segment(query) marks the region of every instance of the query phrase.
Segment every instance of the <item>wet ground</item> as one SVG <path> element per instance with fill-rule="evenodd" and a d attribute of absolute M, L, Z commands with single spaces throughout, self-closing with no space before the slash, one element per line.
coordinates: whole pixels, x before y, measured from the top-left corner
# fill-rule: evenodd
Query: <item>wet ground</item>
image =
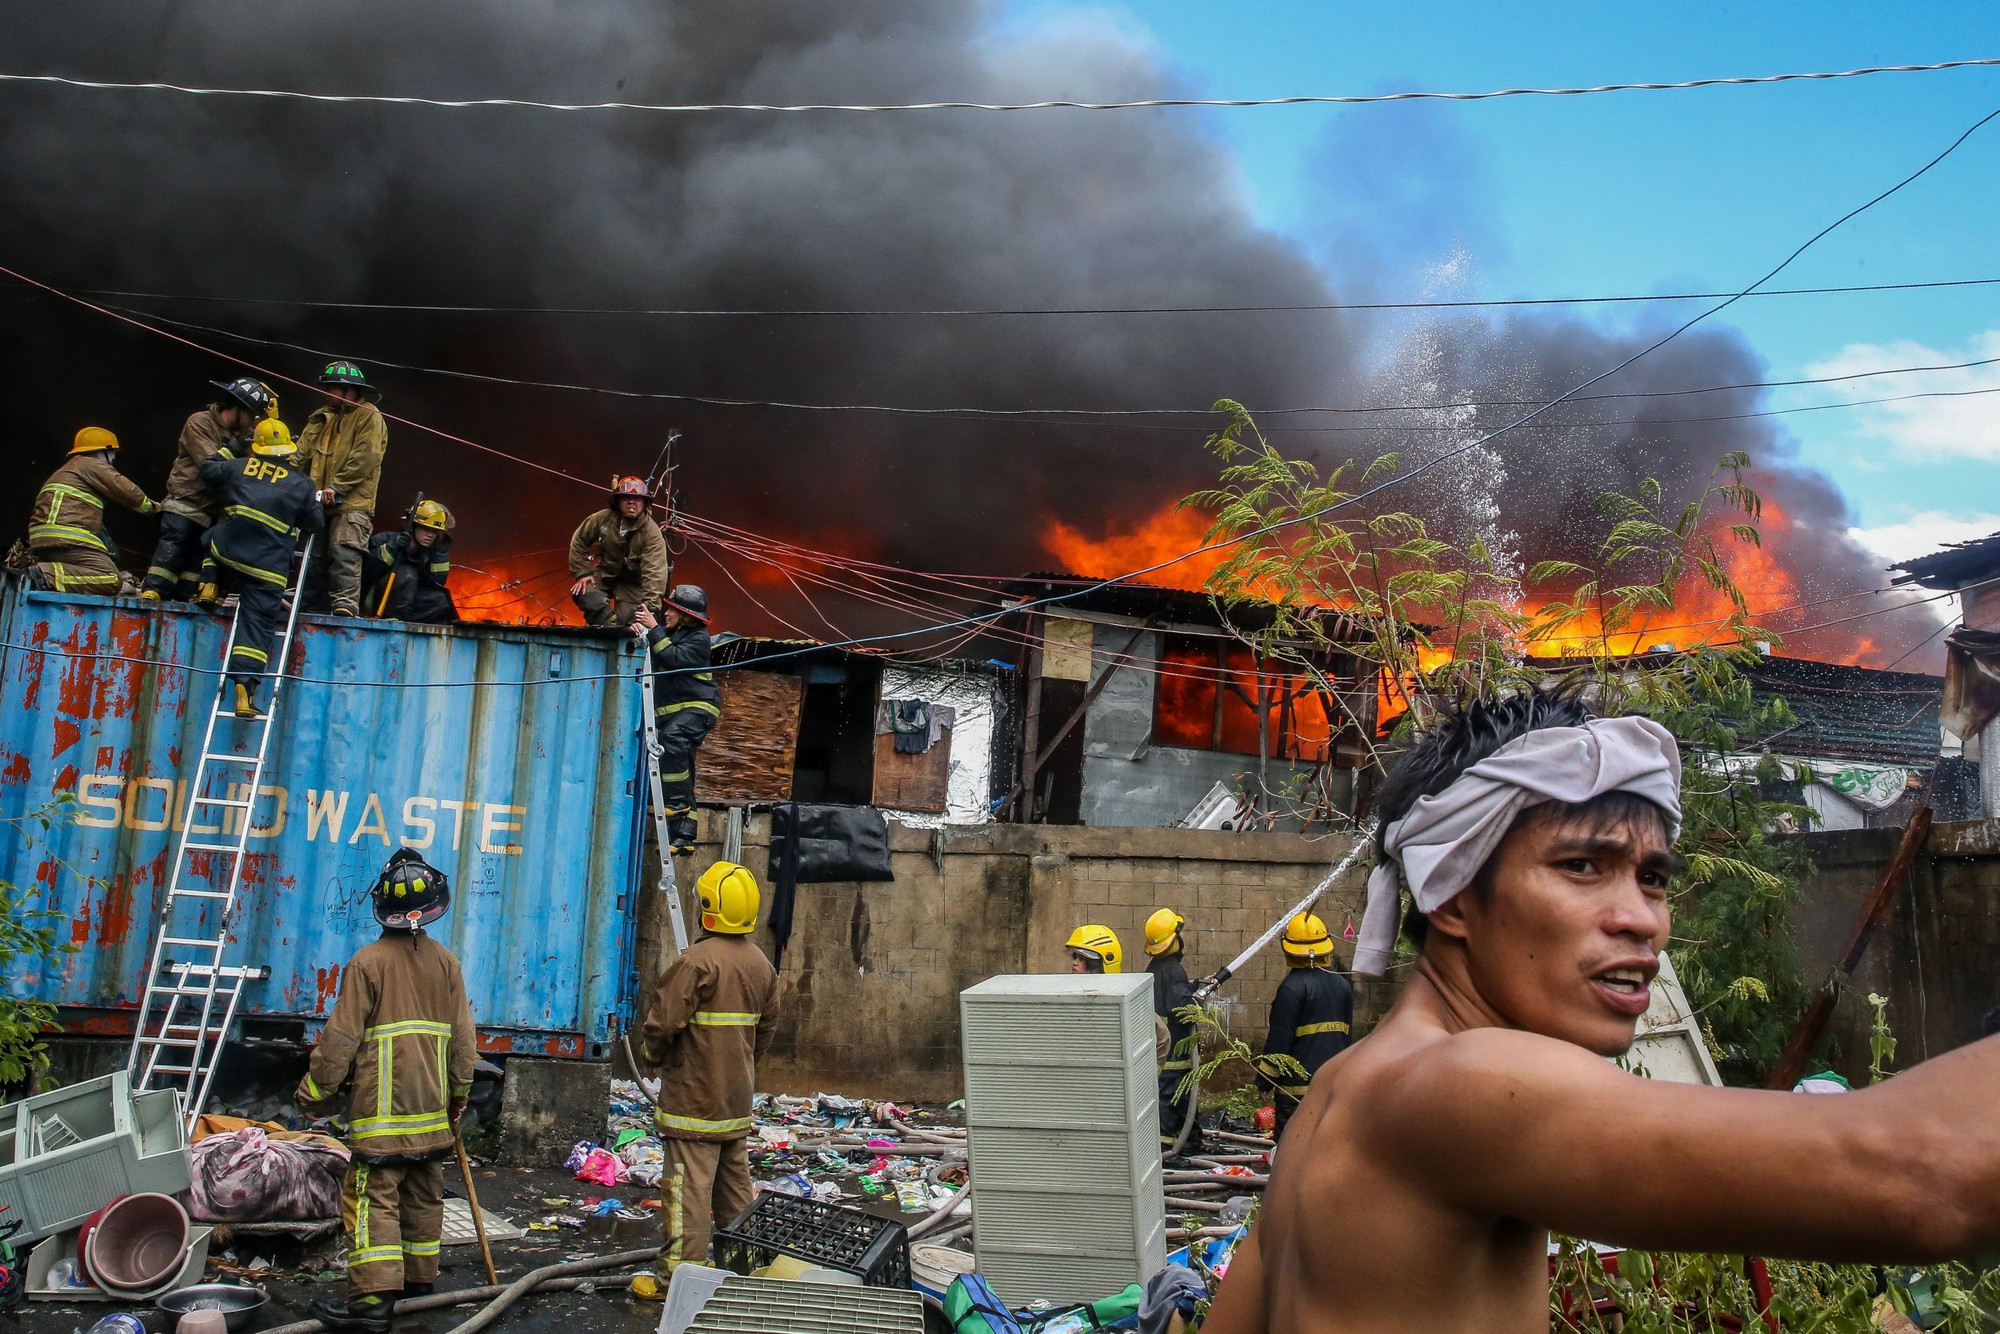
<path fill-rule="evenodd" d="M 337 1239 L 303 1250 L 295 1244 L 240 1239 L 216 1250 L 235 1257 L 235 1274 L 222 1274 L 212 1265 L 210 1277 L 254 1282 L 271 1294 L 258 1328 L 266 1329 L 308 1318 L 311 1301 L 343 1292 L 344 1270 L 331 1262 L 340 1245 Z M 527 1296 L 491 1328 L 512 1331 L 560 1331 L 564 1334 L 648 1334 L 659 1324 L 660 1306 L 631 1300 L 623 1284 L 606 1280 L 593 1290 Z M 522 1240 L 494 1244 L 494 1259 L 502 1283 L 538 1267 L 658 1245 L 661 1227 L 656 1213 L 646 1219 L 586 1218 L 583 1228 L 531 1232 Z M 561 1167 L 546 1169 L 475 1168 L 482 1206 L 522 1226 L 550 1212 L 543 1199 L 577 1200 L 612 1192 L 575 1181 Z M 171 1334 L 171 1322 L 154 1308 L 129 1305 L 32 1303 L 18 1317 L 22 1334 L 80 1334 L 106 1313 L 116 1310 L 136 1314 L 153 1334 Z M 477 1245 L 445 1247 L 439 1291 L 484 1286 L 487 1280 Z M 479 1308 L 466 1306 L 399 1317 L 395 1323 L 396 1334 L 443 1334 Z M 658 1198 L 620 1187 L 620 1199 Z M 241 1273 L 262 1258 L 272 1267 Z M 449 1171 L 447 1185 L 456 1194 L 457 1173 Z M 0 1332 L 14 1323 L 0 1318 Z"/>
<path fill-rule="evenodd" d="M 560 1166 L 528 1169 L 483 1167 L 473 1169 L 483 1209 L 524 1227 L 555 1214 L 582 1219 L 582 1226 L 530 1231 L 523 1239 L 493 1243 L 495 1265 L 503 1285 L 534 1268 L 658 1246 L 661 1236 L 657 1191 L 629 1185 L 608 1188 L 578 1181 Z M 309 1303 L 345 1291 L 339 1235 L 308 1245 L 261 1237 L 216 1236 L 207 1281 L 251 1282 L 270 1293 L 256 1329 L 269 1329 L 310 1318 Z M 659 1325 L 660 1305 L 634 1301 L 614 1275 L 632 1272 L 644 1264 L 593 1278 L 594 1290 L 530 1294 L 489 1328 L 525 1334 L 649 1334 Z M 148 1305 L 31 1303 L 19 1316 L 20 1334 L 83 1334 L 104 1314 L 121 1310 L 140 1317 L 151 1334 L 173 1334 L 170 1318 Z M 482 1287 L 487 1281 L 477 1244 L 445 1246 L 438 1291 Z M 444 1334 L 479 1309 L 471 1305 L 398 1316 L 394 1334 Z M 846 1205 L 909 1223 L 923 1216 L 899 1212 L 891 1197 L 861 1198 L 855 1170 L 833 1176 L 850 1190 Z M 629 1208 L 653 1204 L 643 1219 L 591 1215 L 585 1201 L 613 1195 Z M 446 1170 L 447 1194 L 461 1193 L 456 1167 Z M 762 1180 L 779 1172 L 759 1168 L 752 1175 Z M 0 1334 L 10 1334 L 10 1321 L 0 1318 Z"/>

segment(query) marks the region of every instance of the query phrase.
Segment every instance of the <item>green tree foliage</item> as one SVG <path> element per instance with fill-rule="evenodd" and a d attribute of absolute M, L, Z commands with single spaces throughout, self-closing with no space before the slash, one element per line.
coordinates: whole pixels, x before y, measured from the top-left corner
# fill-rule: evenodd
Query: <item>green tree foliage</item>
<path fill-rule="evenodd" d="M 1777 834 L 1810 823 L 1809 809 L 1774 798 L 1776 785 L 1810 780 L 1762 751 L 1794 721 L 1783 700 L 1754 698 L 1744 669 L 1775 636 L 1758 626 L 1727 565 L 1731 545 L 1758 546 L 1761 500 L 1744 481 L 1745 455 L 1725 454 L 1697 498 L 1675 507 L 1652 479 L 1600 499 L 1603 535 L 1569 559 L 1543 561 L 1522 575 L 1505 567 L 1485 538 L 1446 541 L 1409 512 L 1368 507 L 1361 494 L 1400 468 L 1396 455 L 1330 469 L 1286 457 L 1265 439 L 1241 404 L 1218 402 L 1225 426 L 1207 442 L 1222 464 L 1217 485 L 1181 502 L 1212 517 L 1209 540 L 1240 539 L 1207 583 L 1226 622 L 1232 602 L 1254 598 L 1279 608 L 1269 628 L 1238 632 L 1262 657 L 1313 680 L 1329 710 L 1382 768 L 1444 708 L 1558 680 L 1587 691 L 1602 713 L 1644 712 L 1671 729 L 1682 744 L 1685 769 L 1683 853 L 1689 868 L 1676 890 L 1673 950 L 1681 978 L 1704 1021 L 1718 1064 L 1734 1083 L 1759 1083 L 1809 998 L 1787 922 L 1812 869 L 1799 843 Z M 1385 731 L 1376 713 L 1377 696 L 1397 723 Z M 1684 611 L 1698 587 L 1710 612 Z M 1557 596 L 1532 606 L 1523 585 Z M 1344 681 L 1328 666 L 1359 662 Z"/>
<path fill-rule="evenodd" d="M 75 952 L 75 946 L 59 940 L 58 928 L 62 915 L 39 906 L 39 885 L 20 886 L 0 879 L 0 975 L 17 976 L 27 970 L 57 964 L 63 955 Z M 0 992 L 0 1088 L 17 1087 L 39 1075 L 49 1065 L 45 1035 L 56 1027 L 54 1006 Z M 41 839 L 61 813 L 62 799 L 36 811 L 3 820 Z M 53 868 L 62 865 L 52 860 L 46 864 Z"/>

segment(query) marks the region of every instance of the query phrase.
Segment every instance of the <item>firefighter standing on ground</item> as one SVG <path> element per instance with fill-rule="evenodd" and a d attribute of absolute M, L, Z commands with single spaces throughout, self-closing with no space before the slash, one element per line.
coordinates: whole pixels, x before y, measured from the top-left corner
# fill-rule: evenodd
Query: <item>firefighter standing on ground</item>
<path fill-rule="evenodd" d="M 362 604 L 367 615 L 427 624 L 452 624 L 459 619 L 448 588 L 450 536 L 455 520 L 445 506 L 433 500 L 421 500 L 407 512 L 407 531 L 376 534 L 370 541 L 363 577 Z"/>
<path fill-rule="evenodd" d="M 374 912 L 384 929 L 379 939 L 356 953 L 341 972 L 338 997 L 295 1098 L 307 1111 L 331 1112 L 344 1085 L 352 1159 L 343 1190 L 343 1220 L 349 1246 L 346 1300 L 322 1299 L 312 1304 L 312 1314 L 333 1331 L 387 1331 L 396 1298 L 430 1293 L 438 1277 L 444 1184 L 442 1159 L 453 1151 L 456 1125 L 470 1092 L 476 1055 L 474 1026 L 460 963 L 451 952 L 422 929 L 445 913 L 451 901 L 446 877 L 407 848 L 391 857 L 373 890 Z"/>
<path fill-rule="evenodd" d="M 1304 1078 L 1288 1074 L 1262 1059 L 1258 1062 L 1260 1081 L 1272 1091 L 1278 1136 L 1306 1093 L 1313 1073 L 1350 1045 L 1354 995 L 1349 982 L 1333 969 L 1333 944 L 1323 920 L 1313 913 L 1296 915 L 1288 924 L 1281 943 L 1289 970 L 1272 1003 L 1264 1056 L 1288 1055 L 1305 1068 Z"/>
<path fill-rule="evenodd" d="M 573 533 L 567 562 L 573 582 L 569 593 L 591 626 L 627 628 L 640 608 L 656 604 L 665 592 L 670 566 L 664 535 L 647 510 L 651 497 L 645 479 L 628 475 L 616 478 L 609 494 L 609 507 L 587 517 Z"/>
<path fill-rule="evenodd" d="M 1158 1053 L 1158 1131 L 1163 1152 L 1176 1145 L 1193 1096 L 1193 1090 L 1182 1096 L 1178 1087 L 1195 1066 L 1194 1027 L 1178 1013 L 1193 1002 L 1193 985 L 1185 971 L 1182 930 L 1186 920 L 1170 908 L 1159 908 L 1145 923 L 1147 970 L 1152 980 L 1154 1014 L 1162 1039 Z"/>
<path fill-rule="evenodd" d="M 189 416 L 181 431 L 162 502 L 159 539 L 139 596 L 155 603 L 166 599 L 191 600 L 195 592 L 202 558 L 202 536 L 217 519 L 217 500 L 200 478 L 200 466 L 224 446 L 243 454 L 259 421 L 276 414 L 277 398 L 267 385 L 248 377 L 226 382 L 212 382 L 225 396 Z"/>
<path fill-rule="evenodd" d="M 662 1184 L 664 1241 L 653 1274 L 635 1277 L 630 1290 L 641 1299 L 662 1300 L 674 1268 L 684 1262 L 707 1263 L 713 1222 L 728 1223 L 752 1202 L 746 1139 L 751 1133 L 756 1060 L 771 1044 L 779 1006 L 779 982 L 772 964 L 748 936 L 755 928 L 761 898 L 754 876 L 740 865 L 718 861 L 697 882 L 703 934 L 662 973 L 642 1028 L 642 1063 L 659 1070 L 661 1084 L 654 1121 L 668 1160 Z"/>
<path fill-rule="evenodd" d="M 327 366 L 318 379 L 329 402 L 312 413 L 299 438 L 299 451 L 326 512 L 328 532 L 313 556 L 311 605 L 346 617 L 359 614 L 361 573 L 370 538 L 380 472 L 386 450 L 387 427 L 376 404 L 382 395 L 352 362 L 336 361 Z"/>
<path fill-rule="evenodd" d="M 636 613 L 632 628 L 646 637 L 655 671 L 654 692 L 659 773 L 672 853 L 691 852 L 698 831 L 695 819 L 695 755 L 720 716 L 720 696 L 712 670 L 706 594 L 698 585 L 679 585 L 663 605 L 660 621 L 644 606 Z"/>
<path fill-rule="evenodd" d="M 290 433 L 281 420 L 267 417 L 254 428 L 250 457 L 238 459 L 230 448 L 221 448 L 201 465 L 200 475 L 223 515 L 203 538 L 205 549 L 198 600 L 208 605 L 220 600 L 225 587 L 233 586 L 239 596 L 235 637 L 226 670 L 235 688 L 235 712 L 242 717 L 255 717 L 258 681 L 273 670 L 269 659 L 300 533 L 316 533 L 323 527 L 322 507 L 310 479 L 299 470 Z"/>
<path fill-rule="evenodd" d="M 144 515 L 154 513 L 158 506 L 114 467 L 120 442 L 110 430 L 92 426 L 77 431 L 65 463 L 54 472 L 38 493 L 29 519 L 28 546 L 35 563 L 29 573 L 34 586 L 68 592 L 114 595 L 120 591 L 123 577 L 114 558 L 114 546 L 104 526 L 104 508 L 111 503 Z"/>

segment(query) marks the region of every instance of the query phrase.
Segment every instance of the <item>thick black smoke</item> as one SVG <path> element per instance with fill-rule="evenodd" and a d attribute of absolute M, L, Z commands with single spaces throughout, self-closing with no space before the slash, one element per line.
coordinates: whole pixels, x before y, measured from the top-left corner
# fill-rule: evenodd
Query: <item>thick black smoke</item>
<path fill-rule="evenodd" d="M 313 301 L 588 307 L 819 308 L 1093 307 L 1327 302 L 1341 272 L 1253 223 L 1227 151 L 1194 113 L 641 114 L 342 106 L 6 86 L 0 93 L 0 264 L 68 288 Z M 591 479 L 647 468 L 670 426 L 685 432 L 683 483 L 693 510 L 744 527 L 926 568 L 1005 572 L 1046 564 L 1037 536 L 1050 515 L 1091 530 L 1153 509 L 1211 475 L 1191 418 L 1176 430 L 692 405 L 454 380 L 385 366 L 396 362 L 528 379 L 785 402 L 1010 409 L 1199 406 L 1225 394 L 1259 407 L 1413 397 L 1407 350 L 1388 356 L 1366 328 L 1320 315 L 750 318 L 429 314 L 103 297 L 120 306 L 357 357 L 387 389 L 385 409 Z M 119 25 L 80 23 L 74 8 L 8 0 L 0 5 L 8 68 L 114 80 L 572 101 L 876 101 L 1159 96 L 1173 78 L 1129 36 L 1088 22 L 1025 33 L 994 29 L 992 9 L 966 0 L 868 0 L 831 6 L 760 0 L 283 5 L 237 0 L 155 0 L 118 6 Z M 157 492 L 179 420 L 233 370 L 227 363 L 21 288 L 1 298 L 0 420 L 14 461 L 0 499 L 17 514 L 80 423 L 108 424 L 128 440 L 125 468 Z M 468 560 L 556 548 L 595 498 L 588 490 L 395 427 L 380 522 L 421 489 L 455 505 Z M 1451 326 L 1432 362 L 1446 397 L 1504 386 L 1524 398 L 1615 360 L 1626 339 L 1583 324 L 1539 321 Z M 1502 523 L 1549 512 L 1552 480 L 1577 499 L 1664 462 L 1692 467 L 1739 441 L 1781 463 L 1779 437 L 1764 428 L 1666 428 L 1597 435 L 1560 467 L 1509 467 Z M 1616 385 L 1714 383 L 1755 362 L 1737 339 L 1715 335 L 1671 348 Z M 189 331 L 188 338 L 307 379 L 317 355 Z M 714 585 L 725 617 L 755 625 L 755 613 L 698 551 L 688 572 Z M 1841 527 L 1839 499 L 1820 483 L 1814 518 Z M 312 404 L 293 388 L 283 406 L 296 427 Z M 1861 575 L 1835 541 L 1833 579 Z M 150 525 L 120 529 L 141 550 Z"/>

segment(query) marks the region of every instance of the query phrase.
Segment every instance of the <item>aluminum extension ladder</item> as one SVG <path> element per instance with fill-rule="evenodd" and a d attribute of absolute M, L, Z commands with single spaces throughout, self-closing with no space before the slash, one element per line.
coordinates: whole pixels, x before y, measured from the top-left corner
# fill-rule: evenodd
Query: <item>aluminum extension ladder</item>
<path fill-rule="evenodd" d="M 301 551 L 299 582 L 291 588 L 282 634 L 266 671 L 273 686 L 261 717 L 243 718 L 224 705 L 232 692 L 229 676 L 221 676 L 204 732 L 196 773 L 186 790 L 170 879 L 162 905 L 127 1066 L 135 1090 L 174 1084 L 183 1092 L 183 1114 L 190 1129 L 204 1106 L 246 983 L 270 976 L 269 966 L 224 965 L 230 915 L 235 907 L 252 820 L 295 633 L 300 596 L 314 541 L 308 536 Z M 247 729 L 243 750 L 217 750 L 218 726 Z M 225 670 L 240 628 L 240 603 L 223 654 Z M 198 811 L 221 817 L 198 834 Z M 210 791 L 211 778 L 224 775 L 219 796 Z M 195 860 L 206 858 L 206 870 L 194 870 Z"/>
<path fill-rule="evenodd" d="M 674 868 L 659 762 L 661 750 L 657 732 L 654 691 L 649 648 L 641 637 L 640 678 L 647 775 L 650 793 L 650 806 L 657 847 L 660 873 L 657 885 L 667 904 L 676 953 L 686 952 L 690 942 Z"/>

